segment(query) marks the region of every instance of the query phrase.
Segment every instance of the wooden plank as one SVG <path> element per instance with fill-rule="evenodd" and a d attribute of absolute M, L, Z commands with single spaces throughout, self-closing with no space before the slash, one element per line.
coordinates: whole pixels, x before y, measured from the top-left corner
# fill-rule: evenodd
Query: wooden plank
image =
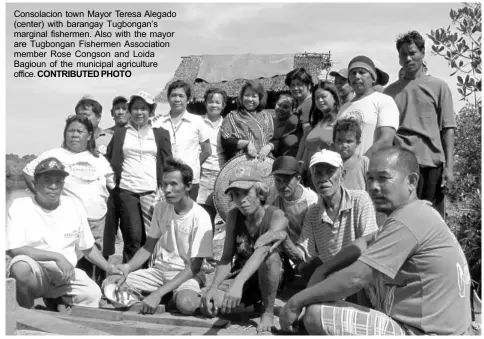
<path fill-rule="evenodd" d="M 142 303 L 135 303 L 137 304 L 133 304 L 129 309 L 130 312 L 134 312 L 138 313 L 140 312 L 142 307 Z M 161 314 L 165 313 L 165 305 L 158 305 L 158 306 L 154 314 Z"/>
<path fill-rule="evenodd" d="M 96 330 L 85 326 L 78 325 L 73 323 L 48 314 L 54 312 L 31 310 L 19 308 L 11 314 L 16 318 L 18 329 L 24 329 L 40 331 L 57 334 L 68 335 L 107 335 L 110 334 L 100 330 Z"/>
<path fill-rule="evenodd" d="M 142 315 L 135 312 L 123 312 L 123 320 L 127 320 L 160 324 L 178 326 L 200 327 L 207 328 L 225 328 L 230 325 L 230 321 L 226 319 L 214 318 L 210 318 L 191 316 L 187 316 L 179 314 L 164 313 L 160 315 Z"/>
<path fill-rule="evenodd" d="M 13 314 L 19 307 L 16 298 L 16 280 L 12 278 L 7 278 L 5 287 L 6 291 L 6 332 L 7 335 L 15 335 L 17 327 L 17 322 Z"/>
<path fill-rule="evenodd" d="M 98 308 L 99 309 L 80 306 L 74 306 L 66 307 L 66 305 L 59 305 L 59 313 L 64 314 L 75 316 L 90 318 L 101 319 L 113 321 L 121 321 L 123 316 L 121 311 L 114 310 L 110 310 Z"/>

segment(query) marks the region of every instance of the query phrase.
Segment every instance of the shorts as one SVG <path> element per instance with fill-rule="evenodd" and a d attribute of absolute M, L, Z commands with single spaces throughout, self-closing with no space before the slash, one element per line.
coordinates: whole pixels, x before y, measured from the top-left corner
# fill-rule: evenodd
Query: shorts
<path fill-rule="evenodd" d="M 38 288 L 35 292 L 34 298 L 46 297 L 49 298 L 56 298 L 61 297 L 66 304 L 71 305 L 77 305 L 91 307 L 99 307 L 99 302 L 102 296 L 101 288 L 91 279 L 87 275 L 84 271 L 74 268 L 75 272 L 75 277 L 70 282 L 66 283 L 62 281 L 62 273 L 58 266 L 53 261 L 43 262 L 39 262 L 25 255 L 18 255 L 12 259 L 7 268 L 7 274 L 10 275 L 11 266 L 21 261 L 27 263 L 30 267 L 37 280 L 37 284 Z M 17 285 L 22 284 L 22 281 L 17 281 Z"/>
<path fill-rule="evenodd" d="M 179 273 L 179 271 L 165 272 L 153 266 L 152 268 L 140 269 L 129 274 L 126 281 L 127 285 L 134 290 L 142 294 L 145 293 L 152 293 L 169 281 L 173 280 L 175 276 Z M 201 294 L 201 280 L 195 277 L 188 280 L 183 283 L 173 291 L 174 297 L 180 290 L 191 290 L 195 292 L 199 295 Z"/>

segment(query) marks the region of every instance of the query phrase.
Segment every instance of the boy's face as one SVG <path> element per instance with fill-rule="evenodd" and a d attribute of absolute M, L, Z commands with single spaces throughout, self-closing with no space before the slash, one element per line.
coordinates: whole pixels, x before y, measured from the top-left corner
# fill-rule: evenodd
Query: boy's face
<path fill-rule="evenodd" d="M 360 142 L 356 140 L 356 132 L 352 131 L 340 131 L 336 133 L 334 144 L 336 150 L 341 156 L 343 160 L 350 158 L 354 154 L 356 149 Z"/>

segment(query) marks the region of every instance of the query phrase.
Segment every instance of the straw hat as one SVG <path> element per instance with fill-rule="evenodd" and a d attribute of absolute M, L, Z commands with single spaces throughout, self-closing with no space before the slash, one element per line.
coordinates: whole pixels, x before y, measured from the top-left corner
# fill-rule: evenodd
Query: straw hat
<path fill-rule="evenodd" d="M 214 187 L 214 193 L 213 197 L 215 206 L 219 214 L 225 222 L 228 214 L 228 213 L 235 205 L 225 193 L 230 184 L 230 181 L 237 172 L 238 168 L 245 167 L 256 168 L 262 175 L 262 182 L 269 186 L 271 193 L 267 201 L 268 205 L 275 200 L 277 192 L 274 186 L 274 180 L 271 174 L 272 170 L 272 165 L 275 160 L 271 157 L 267 157 L 262 161 L 244 154 L 239 156 L 235 157 L 228 161 L 220 171 L 216 179 Z"/>

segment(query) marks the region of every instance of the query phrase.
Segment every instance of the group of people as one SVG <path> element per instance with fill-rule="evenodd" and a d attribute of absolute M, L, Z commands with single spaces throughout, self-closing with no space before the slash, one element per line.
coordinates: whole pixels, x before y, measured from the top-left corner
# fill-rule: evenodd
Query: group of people
<path fill-rule="evenodd" d="M 46 303 L 60 302 L 98 308 L 102 295 L 100 286 L 104 280 L 143 294 L 141 313 L 154 313 L 160 303 L 168 303 L 186 316 L 199 310 L 208 317 L 232 313 L 239 307 L 253 305 L 262 313 L 258 333 L 271 331 L 277 290 L 288 277 L 299 274 L 308 286 L 290 298 L 280 312 L 280 325 L 287 332 L 303 326 L 308 333 L 340 335 L 467 334 L 471 327 L 470 278 L 466 257 L 443 218 L 443 187 L 453 181 L 453 135 L 456 128 L 451 93 L 444 81 L 428 75 L 424 69 L 425 41 L 415 30 L 399 37 L 396 46 L 404 76 L 381 91 L 390 78 L 366 56 L 353 57 L 346 69 L 331 73 L 335 81 L 314 81 L 304 68 L 295 69 L 285 76 L 290 93 L 279 95 L 273 116 L 265 110 L 268 94 L 260 83 L 251 79 L 243 85 L 237 98 L 237 109 L 222 117 L 228 100 L 225 91 L 214 87 L 205 93 L 206 116 L 186 112 L 192 89 L 182 80 L 173 81 L 166 92 L 171 111 L 155 115 L 156 104 L 146 92 L 113 99 L 111 113 L 116 125 L 103 131 L 99 127 L 103 106 L 91 96 L 83 97 L 75 107 L 75 114 L 67 119 L 62 146 L 43 153 L 24 168 L 25 179 L 34 196 L 14 200 L 7 215 L 7 251 L 13 258 L 6 271 L 17 280 L 17 300 L 22 307 L 32 307 L 35 298 L 44 297 Z M 216 213 L 213 200 L 215 180 L 226 162 L 241 153 L 255 159 L 233 169 L 225 192 L 236 206 L 228 212 L 223 252 L 210 286 L 206 286 L 202 263 L 213 256 L 213 236 Z M 274 157 L 272 172 L 277 199 L 269 202 L 271 191 L 257 165 L 257 158 Z M 109 265 L 106 260 L 114 251 L 118 226 L 124 240 L 123 264 Z"/>

